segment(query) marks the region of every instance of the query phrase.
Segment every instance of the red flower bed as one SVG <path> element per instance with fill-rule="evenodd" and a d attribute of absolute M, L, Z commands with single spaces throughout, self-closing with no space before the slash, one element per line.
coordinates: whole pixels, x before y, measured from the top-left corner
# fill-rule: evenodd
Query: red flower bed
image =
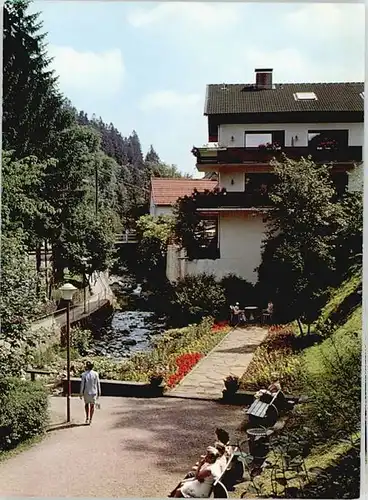
<path fill-rule="evenodd" d="M 227 321 L 224 321 L 217 323 L 213 325 L 211 330 L 215 332 L 222 330 L 227 327 L 228 327 L 228 323 Z"/>
<path fill-rule="evenodd" d="M 173 387 L 184 378 L 203 356 L 203 354 L 199 353 L 189 353 L 178 356 L 175 361 L 177 368 L 176 372 L 168 378 L 167 384 L 169 387 Z"/>

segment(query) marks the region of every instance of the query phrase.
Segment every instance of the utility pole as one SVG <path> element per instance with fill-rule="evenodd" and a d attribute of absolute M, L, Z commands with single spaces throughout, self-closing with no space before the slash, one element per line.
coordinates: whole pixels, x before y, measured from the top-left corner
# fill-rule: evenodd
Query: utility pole
<path fill-rule="evenodd" d="M 95 209 L 96 221 L 98 217 L 98 162 L 96 159 L 95 164 Z"/>

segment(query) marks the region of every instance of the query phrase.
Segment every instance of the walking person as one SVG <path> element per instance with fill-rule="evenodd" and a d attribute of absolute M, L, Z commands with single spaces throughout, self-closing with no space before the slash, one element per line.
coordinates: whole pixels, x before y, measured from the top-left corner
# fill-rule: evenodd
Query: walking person
<path fill-rule="evenodd" d="M 93 416 L 97 399 L 101 396 L 101 388 L 100 383 L 99 376 L 97 372 L 93 370 L 93 363 L 89 361 L 86 364 L 86 371 L 82 374 L 81 378 L 80 395 L 80 399 L 84 398 L 86 418 L 85 424 L 90 425 L 92 422 Z"/>

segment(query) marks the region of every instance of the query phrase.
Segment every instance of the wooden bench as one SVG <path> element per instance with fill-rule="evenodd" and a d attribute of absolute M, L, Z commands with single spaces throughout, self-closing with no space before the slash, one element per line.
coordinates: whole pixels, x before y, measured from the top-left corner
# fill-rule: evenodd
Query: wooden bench
<path fill-rule="evenodd" d="M 255 399 L 249 408 L 244 411 L 251 419 L 252 417 L 255 424 L 258 420 L 259 425 L 267 427 L 274 425 L 281 413 L 286 407 L 287 403 L 285 396 L 281 390 L 273 395 L 265 394 L 259 399 Z M 264 399 L 270 399 L 267 401 L 262 401 L 262 397 Z M 271 425 L 264 425 L 269 424 Z"/>
<path fill-rule="evenodd" d="M 227 459 L 223 470 L 220 476 L 214 482 L 212 486 L 208 497 L 219 498 L 229 498 L 229 496 L 227 488 L 223 481 L 226 475 L 231 469 L 233 458 L 237 454 L 239 450 L 239 446 L 231 446 L 231 452 Z M 184 478 L 183 481 L 194 479 L 194 471 L 197 470 L 198 465 L 198 461 L 195 466 L 192 467 L 192 472 L 188 473 Z M 242 475 L 244 475 L 244 465 L 245 464 L 241 463 L 242 469 Z M 204 459 L 204 456 L 200 457 Z M 179 488 L 180 482 L 178 486 Z"/>
<path fill-rule="evenodd" d="M 29 370 L 25 370 L 25 372 L 30 374 L 31 376 L 31 381 L 35 381 L 36 379 L 36 375 L 50 375 L 58 373 L 56 372 L 47 370 L 37 369 L 27 369 Z"/>
<path fill-rule="evenodd" d="M 229 498 L 229 494 L 226 486 L 222 481 L 227 473 L 231 470 L 231 465 L 234 457 L 239 449 L 236 445 L 232 450 L 231 454 L 229 456 L 223 471 L 219 478 L 213 483 L 210 494 L 209 496 L 215 498 Z"/>

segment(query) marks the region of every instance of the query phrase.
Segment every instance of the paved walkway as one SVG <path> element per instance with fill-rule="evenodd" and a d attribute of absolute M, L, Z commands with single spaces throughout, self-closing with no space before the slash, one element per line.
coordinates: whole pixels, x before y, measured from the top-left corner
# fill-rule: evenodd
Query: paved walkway
<path fill-rule="evenodd" d="M 212 399 L 217 399 L 221 397 L 224 386 L 224 379 L 231 374 L 241 377 L 245 371 L 251 360 L 255 350 L 265 337 L 268 329 L 254 326 L 255 327 L 237 328 L 233 330 L 202 360 L 193 369 L 168 395 L 178 397 Z"/>
<path fill-rule="evenodd" d="M 79 424 L 72 428 L 53 431 L 40 443 L 0 464 L 0 496 L 73 497 L 153 497 L 164 498 L 191 467 L 208 444 L 215 441 L 215 427 L 222 427 L 228 430 L 232 439 L 236 439 L 242 418 L 241 409 L 207 401 L 191 401 L 171 398 L 143 399 L 101 397 L 101 410 L 97 411 L 92 426 L 84 426 L 83 403 L 78 399 L 72 398 L 72 417 Z M 65 415 L 65 398 L 55 398 L 52 399 L 53 414 Z"/>

